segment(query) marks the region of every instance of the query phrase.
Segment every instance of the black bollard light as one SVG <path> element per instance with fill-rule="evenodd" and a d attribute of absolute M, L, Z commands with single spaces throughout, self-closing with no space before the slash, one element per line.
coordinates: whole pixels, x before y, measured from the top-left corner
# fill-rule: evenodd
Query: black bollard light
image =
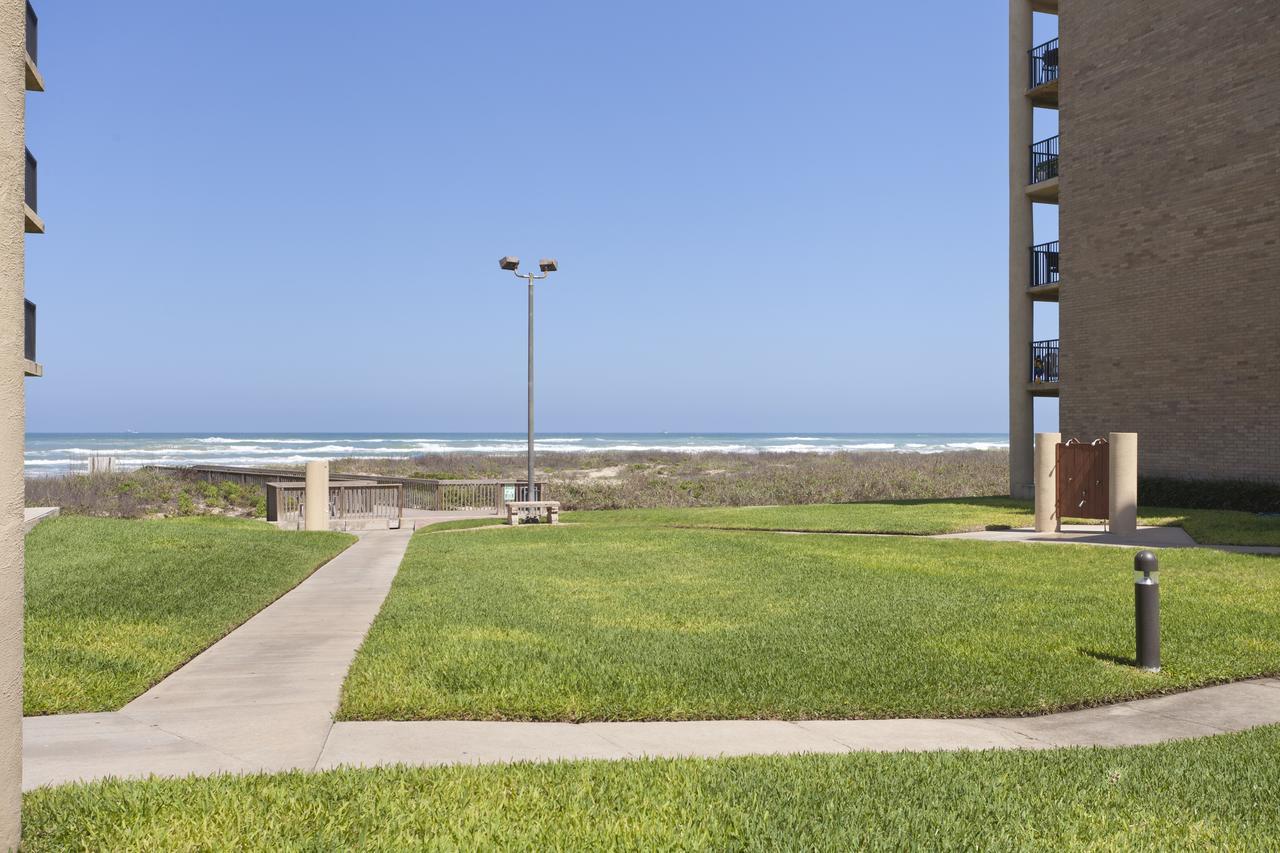
<path fill-rule="evenodd" d="M 1134 566 L 1137 665 L 1144 670 L 1154 672 L 1160 671 L 1160 629 L 1159 606 L 1158 559 L 1152 551 L 1144 550 L 1135 555 Z"/>

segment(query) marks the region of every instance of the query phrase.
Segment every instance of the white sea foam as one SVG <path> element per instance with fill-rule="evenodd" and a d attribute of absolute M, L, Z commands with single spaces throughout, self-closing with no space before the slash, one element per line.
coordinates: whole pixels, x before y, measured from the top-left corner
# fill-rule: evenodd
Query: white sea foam
<path fill-rule="evenodd" d="M 282 438 L 251 436 L 239 437 L 241 438 L 211 437 L 191 439 L 196 443 L 226 445 L 257 444 L 285 444 L 290 445 L 323 444 L 333 440 L 333 436 L 322 438 Z M 377 444 L 400 441 L 406 441 L 412 439 L 370 438 L 358 438 L 342 436 L 342 440 L 348 443 L 373 443 Z"/>
<path fill-rule="evenodd" d="M 187 437 L 172 435 L 68 435 L 65 445 L 54 435 L 28 436 L 26 467 L 32 475 L 85 469 L 85 458 L 95 455 L 113 456 L 119 469 L 128 469 L 150 464 L 163 465 L 215 464 L 263 467 L 300 464 L 315 458 L 405 458 L 428 453 L 523 453 L 527 446 L 524 436 L 516 434 L 388 434 L 379 436 L 246 434 L 241 436 L 209 435 Z M 538 437 L 537 452 L 563 454 L 616 451 L 681 453 L 726 452 L 753 454 L 882 452 L 932 454 L 954 451 L 1008 448 L 1003 436 L 988 434 L 825 434 L 797 435 L 707 434 L 676 433 L 672 434 L 591 434 Z"/>

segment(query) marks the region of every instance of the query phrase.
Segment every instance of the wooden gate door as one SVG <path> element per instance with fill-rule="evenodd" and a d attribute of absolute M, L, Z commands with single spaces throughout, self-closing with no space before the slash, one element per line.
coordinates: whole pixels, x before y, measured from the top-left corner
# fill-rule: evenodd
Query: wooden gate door
<path fill-rule="evenodd" d="M 1074 438 L 1056 447 L 1057 508 L 1058 518 L 1109 519 L 1109 449 L 1106 439 L 1099 439 L 1087 445 Z"/>

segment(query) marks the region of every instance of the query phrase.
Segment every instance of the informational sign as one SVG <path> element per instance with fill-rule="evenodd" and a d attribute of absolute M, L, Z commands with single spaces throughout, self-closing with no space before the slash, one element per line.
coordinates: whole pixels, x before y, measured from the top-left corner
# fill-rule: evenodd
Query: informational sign
<path fill-rule="evenodd" d="M 503 490 L 503 497 L 504 501 L 516 501 L 516 485 L 504 485 Z"/>

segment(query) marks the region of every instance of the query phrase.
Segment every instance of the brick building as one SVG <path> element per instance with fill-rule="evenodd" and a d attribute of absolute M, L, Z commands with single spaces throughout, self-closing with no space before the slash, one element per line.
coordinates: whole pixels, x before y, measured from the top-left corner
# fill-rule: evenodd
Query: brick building
<path fill-rule="evenodd" d="M 1011 493 L 1028 498 L 1032 479 L 1032 409 L 1034 396 L 1058 396 L 1063 437 L 1091 439 L 1115 430 L 1140 433 L 1140 475 L 1204 479 L 1254 479 L 1280 483 L 1280 3 L 1271 0 L 1166 0 L 1158 4 L 1116 3 L 1105 0 L 1010 0 L 1010 375 Z M 1036 341 L 1034 304 L 1057 303 L 1059 339 Z M 1035 233 L 1034 204 L 1058 205 L 1058 236 Z M 1034 13 L 1056 14 L 1058 38 L 1034 45 Z M 1044 140 L 1035 133 L 1044 111 L 1056 111 L 1057 134 Z"/>

